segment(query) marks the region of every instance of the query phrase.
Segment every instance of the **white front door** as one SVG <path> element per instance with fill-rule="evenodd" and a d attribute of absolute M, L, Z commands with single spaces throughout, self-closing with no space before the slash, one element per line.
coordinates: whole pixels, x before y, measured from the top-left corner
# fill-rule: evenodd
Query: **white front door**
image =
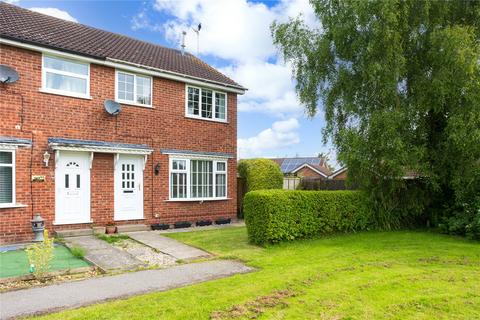
<path fill-rule="evenodd" d="M 90 153 L 86 152 L 74 152 L 60 151 L 56 166 L 55 175 L 56 196 L 55 201 L 55 224 L 64 224 L 87 223 L 91 222 L 90 215 Z"/>
<path fill-rule="evenodd" d="M 144 157 L 136 155 L 119 155 L 115 168 L 115 174 L 114 215 L 114 220 L 128 220 L 143 219 L 143 167 Z"/>

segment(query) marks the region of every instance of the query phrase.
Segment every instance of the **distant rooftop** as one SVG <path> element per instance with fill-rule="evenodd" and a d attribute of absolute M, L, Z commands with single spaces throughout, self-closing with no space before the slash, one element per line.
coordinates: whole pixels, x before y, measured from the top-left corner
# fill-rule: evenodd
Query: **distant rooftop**
<path fill-rule="evenodd" d="M 273 158 L 272 160 L 276 162 L 280 165 L 281 170 L 285 175 L 294 171 L 298 168 L 306 164 L 323 173 L 328 177 L 332 172 L 327 166 L 325 159 L 320 157 L 296 157 L 292 158 Z"/>

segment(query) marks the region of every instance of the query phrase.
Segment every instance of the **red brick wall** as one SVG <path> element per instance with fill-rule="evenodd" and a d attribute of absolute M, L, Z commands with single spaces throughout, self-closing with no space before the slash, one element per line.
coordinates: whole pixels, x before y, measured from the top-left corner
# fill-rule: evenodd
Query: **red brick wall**
<path fill-rule="evenodd" d="M 203 218 L 236 217 L 236 140 L 237 124 L 236 109 L 237 99 L 236 94 L 228 93 L 228 123 L 223 123 L 185 118 L 185 83 L 154 77 L 153 86 L 153 109 L 124 105 L 121 113 L 116 117 L 109 116 L 103 109 L 104 99 L 113 99 L 115 95 L 115 69 L 91 64 L 90 69 L 91 76 L 90 87 L 91 100 L 68 97 L 38 92 L 41 86 L 41 53 L 0 44 L 0 63 L 16 68 L 21 78 L 16 84 L 0 85 L 0 135 L 33 139 L 33 148 L 18 148 L 16 168 L 17 176 L 17 202 L 27 206 L 23 208 L 0 209 L 0 242 L 26 241 L 32 237 L 30 223 L 33 213 L 40 213 L 47 221 L 47 228 L 52 229 L 85 227 L 87 225 L 53 226 L 55 203 L 55 182 L 54 153 L 49 150 L 52 155 L 49 166 L 45 167 L 42 161 L 49 137 L 57 137 L 147 144 L 155 150 L 148 158 L 144 174 L 144 221 L 125 221 L 120 223 L 149 223 L 162 222 L 171 223 L 182 220 L 196 221 Z M 199 202 L 168 202 L 168 155 L 160 154 L 160 149 L 174 149 L 229 153 L 235 155 L 234 159 L 228 161 L 228 200 Z M 91 215 L 95 224 L 101 225 L 113 219 L 113 155 L 95 153 L 91 173 Z M 46 175 L 46 182 L 30 182 L 30 175 Z M 157 177 L 153 173 L 156 163 L 160 163 L 160 173 Z"/>
<path fill-rule="evenodd" d="M 297 176 L 301 177 L 312 178 L 320 178 L 324 179 L 326 178 L 315 171 L 308 167 L 303 167 L 303 168 L 299 170 L 296 172 Z"/>
<path fill-rule="evenodd" d="M 341 173 L 334 177 L 333 180 L 345 180 L 347 179 L 347 175 L 348 171 L 345 171 Z"/>

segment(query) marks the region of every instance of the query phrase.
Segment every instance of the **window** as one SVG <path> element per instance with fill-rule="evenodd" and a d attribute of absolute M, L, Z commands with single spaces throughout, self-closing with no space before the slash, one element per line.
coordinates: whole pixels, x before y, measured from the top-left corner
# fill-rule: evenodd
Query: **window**
<path fill-rule="evenodd" d="M 226 121 L 227 107 L 227 95 L 221 92 L 217 92 L 209 89 L 187 86 L 186 109 L 187 116 L 195 118 L 216 120 L 219 121 Z"/>
<path fill-rule="evenodd" d="M 44 55 L 43 58 L 42 79 L 43 85 L 43 90 L 47 92 L 62 94 L 80 97 L 89 97 L 89 64 L 72 60 L 51 56 Z"/>
<path fill-rule="evenodd" d="M 0 151 L 0 206 L 11 205 L 15 203 L 15 155 L 14 151 Z"/>
<path fill-rule="evenodd" d="M 171 159 L 170 164 L 170 199 L 193 200 L 225 199 L 227 195 L 227 174 L 226 170 L 227 166 L 226 161 L 221 161 L 198 159 Z"/>
<path fill-rule="evenodd" d="M 151 77 L 128 73 L 120 71 L 117 71 L 116 76 L 116 97 L 117 101 L 129 104 L 148 106 L 152 106 L 152 79 Z"/>

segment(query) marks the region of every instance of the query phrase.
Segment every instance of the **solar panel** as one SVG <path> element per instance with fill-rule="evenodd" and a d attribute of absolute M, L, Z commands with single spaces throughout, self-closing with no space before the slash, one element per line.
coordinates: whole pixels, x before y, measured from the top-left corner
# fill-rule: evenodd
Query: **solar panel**
<path fill-rule="evenodd" d="M 306 158 L 290 158 L 284 159 L 281 165 L 281 171 L 284 173 L 289 173 L 306 163 L 310 165 L 318 165 L 321 163 L 321 159 L 316 157 L 308 157 Z"/>

